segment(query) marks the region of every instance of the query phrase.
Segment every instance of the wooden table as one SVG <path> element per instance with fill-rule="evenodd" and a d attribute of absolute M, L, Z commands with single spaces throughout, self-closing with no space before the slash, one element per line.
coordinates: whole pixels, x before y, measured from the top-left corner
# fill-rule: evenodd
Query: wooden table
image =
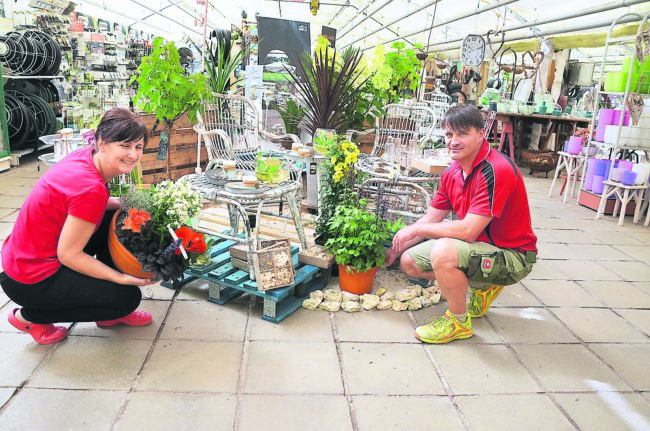
<path fill-rule="evenodd" d="M 572 124 L 572 135 L 577 127 L 583 123 L 586 128 L 592 119 L 588 118 L 569 116 L 559 116 L 532 114 L 509 113 L 497 112 L 495 120 L 508 123 L 512 123 L 517 127 L 513 127 L 515 143 L 515 148 L 520 141 L 519 149 L 528 149 L 528 143 L 522 143 L 523 128 L 525 123 L 540 122 L 546 125 L 547 132 L 544 142 L 540 142 L 539 150 L 544 151 L 548 149 L 550 140 L 553 133 L 558 133 L 559 129 L 559 125 L 568 123 Z M 487 110 L 481 111 L 486 118 L 487 116 Z M 555 151 L 561 150 L 562 146 L 558 145 Z"/>

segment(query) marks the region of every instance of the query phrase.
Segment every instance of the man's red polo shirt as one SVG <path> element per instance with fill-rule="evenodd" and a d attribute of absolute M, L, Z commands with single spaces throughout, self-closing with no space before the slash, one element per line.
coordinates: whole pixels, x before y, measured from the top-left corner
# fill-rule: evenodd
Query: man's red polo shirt
<path fill-rule="evenodd" d="M 489 243 L 501 248 L 515 249 L 520 252 L 537 251 L 536 244 L 537 239 L 533 232 L 526 190 L 521 173 L 513 161 L 502 153 L 491 148 L 486 140 L 484 141 L 467 178 L 463 179 L 461 165 L 456 161 L 443 173 L 439 189 L 431 203 L 432 207 L 443 210 L 454 210 L 461 220 L 469 213 L 494 217 L 482 233 L 477 237 L 476 241 Z"/>

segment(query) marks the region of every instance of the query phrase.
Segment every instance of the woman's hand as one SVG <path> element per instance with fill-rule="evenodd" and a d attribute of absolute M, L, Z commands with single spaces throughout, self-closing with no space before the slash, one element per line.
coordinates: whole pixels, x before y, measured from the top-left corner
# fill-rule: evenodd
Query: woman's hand
<path fill-rule="evenodd" d="M 145 279 L 139 278 L 123 273 L 120 279 L 119 284 L 129 285 L 144 286 L 154 284 L 159 280 Z"/>

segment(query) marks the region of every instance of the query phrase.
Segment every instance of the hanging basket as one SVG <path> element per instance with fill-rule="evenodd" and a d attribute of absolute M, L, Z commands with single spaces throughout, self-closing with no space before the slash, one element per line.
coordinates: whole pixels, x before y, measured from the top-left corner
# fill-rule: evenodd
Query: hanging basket
<path fill-rule="evenodd" d="M 369 293 L 371 292 L 378 267 L 374 267 L 367 271 L 363 272 L 358 272 L 354 267 L 350 267 L 346 265 L 338 265 L 339 269 L 339 283 L 341 290 L 360 295 Z M 349 267 L 350 273 L 348 270 Z"/>
<path fill-rule="evenodd" d="M 117 216 L 123 211 L 117 210 L 112 219 L 109 234 L 108 244 L 110 253 L 114 263 L 120 271 L 138 278 L 147 279 L 153 279 L 153 272 L 143 272 L 141 263 L 137 260 L 135 256 L 120 243 L 115 233 Z"/>

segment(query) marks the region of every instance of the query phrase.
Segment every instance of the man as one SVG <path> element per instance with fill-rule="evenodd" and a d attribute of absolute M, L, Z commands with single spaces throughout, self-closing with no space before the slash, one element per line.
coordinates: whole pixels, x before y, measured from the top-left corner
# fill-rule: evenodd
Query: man
<path fill-rule="evenodd" d="M 440 122 L 445 132 L 446 146 L 453 160 L 449 168 L 443 173 L 439 188 L 426 214 L 415 223 L 402 229 L 395 235 L 392 246 L 387 252 L 386 263 L 390 264 L 401 255 L 401 267 L 406 274 L 414 277 L 437 281 L 448 303 L 448 312 L 415 329 L 415 338 L 428 343 L 444 343 L 457 339 L 464 339 L 473 336 L 471 319 L 483 316 L 505 285 L 514 284 L 529 274 L 536 259 L 536 237 L 533 233 L 526 191 L 520 171 L 511 159 L 490 147 L 485 138 L 484 119 L 479 110 L 469 104 L 451 107 Z M 443 221 L 452 210 L 457 214 L 459 220 Z M 471 284 L 470 304 L 466 304 L 467 290 Z"/>

